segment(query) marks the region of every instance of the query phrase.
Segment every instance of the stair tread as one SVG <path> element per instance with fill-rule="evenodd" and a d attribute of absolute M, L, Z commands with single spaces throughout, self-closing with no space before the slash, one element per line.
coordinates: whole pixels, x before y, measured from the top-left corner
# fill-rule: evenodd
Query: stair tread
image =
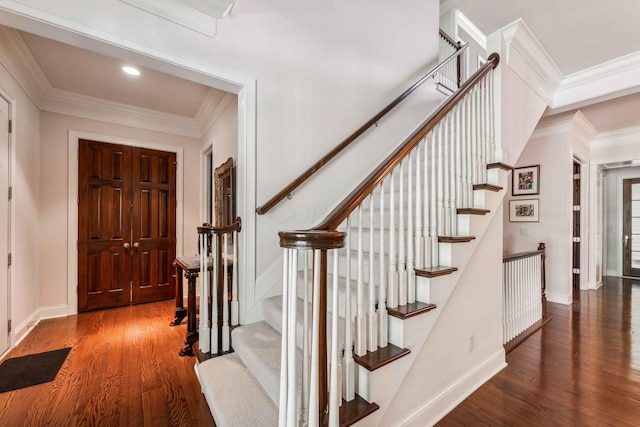
<path fill-rule="evenodd" d="M 438 307 L 434 304 L 417 301 L 415 303 L 411 303 L 393 308 L 387 308 L 388 313 L 392 316 L 401 319 L 405 319 L 416 316 L 423 313 L 430 311 Z"/>
<path fill-rule="evenodd" d="M 367 353 L 363 356 L 354 355 L 354 361 L 360 365 L 371 371 L 378 369 L 410 353 L 410 350 L 406 348 L 401 348 L 389 343 L 388 346 L 383 348 L 379 346 L 377 351 L 371 352 L 367 351 Z"/>
<path fill-rule="evenodd" d="M 474 184 L 473 186 L 473 190 L 485 190 L 497 192 L 501 191 L 504 187 L 496 185 L 493 184 L 485 183 L 483 184 Z"/>
<path fill-rule="evenodd" d="M 235 352 L 249 370 L 261 385 L 275 404 L 279 401 L 279 397 L 281 354 L 281 335 L 264 321 L 260 322 L 244 325 L 234 330 L 232 334 L 232 340 Z M 303 356 L 298 351 L 300 359 Z M 301 378 L 301 371 L 299 375 Z"/>
<path fill-rule="evenodd" d="M 439 266 L 427 268 L 416 268 L 415 271 L 417 276 L 431 278 L 451 274 L 459 269 L 457 267 Z"/>
<path fill-rule="evenodd" d="M 438 236 L 438 242 L 445 243 L 465 243 L 475 239 L 475 236 Z"/>
<path fill-rule="evenodd" d="M 458 214 L 482 215 L 484 215 L 490 212 L 490 210 L 489 209 L 477 208 L 458 208 L 457 211 Z"/>
<path fill-rule="evenodd" d="M 205 397 L 217 426 L 222 427 L 255 427 L 271 427 L 278 424 L 278 408 L 241 360 L 237 354 L 232 353 L 219 357 L 210 359 L 195 366 Z"/>
<path fill-rule="evenodd" d="M 513 170 L 513 166 L 500 162 L 496 162 L 494 163 L 490 163 L 486 165 L 487 169 L 501 169 L 507 171 L 511 171 Z"/>

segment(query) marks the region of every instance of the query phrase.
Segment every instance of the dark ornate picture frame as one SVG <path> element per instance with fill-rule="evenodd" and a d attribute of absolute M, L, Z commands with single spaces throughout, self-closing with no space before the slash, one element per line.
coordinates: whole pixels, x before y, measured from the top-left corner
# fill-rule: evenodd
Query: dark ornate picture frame
<path fill-rule="evenodd" d="M 236 215 L 235 173 L 235 169 L 233 159 L 231 156 L 227 161 L 222 164 L 215 169 L 214 176 L 215 206 L 215 221 L 214 226 L 219 227 L 232 224 L 235 219 Z"/>

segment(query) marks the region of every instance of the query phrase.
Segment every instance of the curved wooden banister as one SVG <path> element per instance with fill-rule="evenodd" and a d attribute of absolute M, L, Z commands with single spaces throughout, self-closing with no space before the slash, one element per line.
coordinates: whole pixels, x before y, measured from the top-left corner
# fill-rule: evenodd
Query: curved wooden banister
<path fill-rule="evenodd" d="M 240 217 L 237 217 L 234 222 L 228 225 L 220 227 L 210 226 L 205 225 L 197 227 L 198 234 L 223 234 L 230 233 L 235 231 L 240 232 L 242 227 L 242 222 Z"/>
<path fill-rule="evenodd" d="M 475 73 L 449 98 L 447 102 L 430 115 L 425 122 L 392 153 L 357 187 L 319 224 L 313 230 L 335 230 L 362 202 L 394 169 L 441 120 L 464 98 L 483 77 L 499 64 L 500 59 L 498 53 L 492 53 L 486 63 Z"/>
<path fill-rule="evenodd" d="M 260 215 L 265 214 L 281 201 L 288 196 L 297 188 L 326 164 L 330 161 L 388 113 L 413 92 L 424 82 L 435 75 L 447 64 L 452 60 L 458 57 L 468 47 L 468 43 L 459 47 L 457 51 L 421 78 L 408 89 L 342 142 L 278 193 L 262 205 L 255 210 Z"/>

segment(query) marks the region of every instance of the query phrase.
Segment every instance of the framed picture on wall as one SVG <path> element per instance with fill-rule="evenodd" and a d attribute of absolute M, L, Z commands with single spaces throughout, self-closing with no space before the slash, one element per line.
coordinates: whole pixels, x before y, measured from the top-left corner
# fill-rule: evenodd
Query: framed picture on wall
<path fill-rule="evenodd" d="M 513 196 L 522 195 L 539 195 L 540 169 L 540 165 L 534 165 L 532 166 L 514 168 L 513 174 L 512 193 Z"/>
<path fill-rule="evenodd" d="M 539 222 L 539 199 L 518 199 L 514 200 L 510 200 L 509 219 L 510 222 Z"/>

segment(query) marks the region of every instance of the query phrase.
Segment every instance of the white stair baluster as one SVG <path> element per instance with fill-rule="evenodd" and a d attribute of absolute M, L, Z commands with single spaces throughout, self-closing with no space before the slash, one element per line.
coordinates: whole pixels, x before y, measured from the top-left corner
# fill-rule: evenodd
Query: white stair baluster
<path fill-rule="evenodd" d="M 358 243 L 357 274 L 357 305 L 356 328 L 356 337 L 355 354 L 359 356 L 365 356 L 367 347 L 366 342 L 366 319 L 364 311 L 364 286 L 363 253 L 363 225 L 362 204 L 358 208 Z"/>
<path fill-rule="evenodd" d="M 297 347 L 296 343 L 297 329 L 297 299 L 298 259 L 298 251 L 290 251 L 291 256 L 289 270 L 291 288 L 288 295 L 289 301 L 288 305 L 290 313 L 288 317 L 289 324 L 288 331 L 291 337 L 288 343 L 288 352 L 287 359 L 289 364 L 288 373 L 288 380 L 289 384 L 287 396 L 287 419 L 288 425 L 294 426 L 298 415 L 296 402 L 297 386 L 296 361 Z"/>
<path fill-rule="evenodd" d="M 228 284 L 228 260 L 227 256 L 228 250 L 228 233 L 223 234 L 223 250 L 222 254 L 223 264 L 223 283 L 222 287 L 223 291 L 222 296 L 222 322 L 223 322 L 221 330 L 222 338 L 222 351 L 227 353 L 230 349 L 230 345 L 229 306 L 228 291 L 229 293 Z"/>
<path fill-rule="evenodd" d="M 398 305 L 398 279 L 395 240 L 395 179 L 396 171 L 394 170 L 390 176 L 390 186 L 389 195 L 390 199 L 389 240 L 389 248 L 388 291 L 387 306 L 391 308 L 396 308 Z"/>
<path fill-rule="evenodd" d="M 399 194 L 398 213 L 399 220 L 398 237 L 398 302 L 399 307 L 407 304 L 407 280 L 405 242 L 405 207 L 404 168 L 404 159 L 400 164 Z"/>
<path fill-rule="evenodd" d="M 210 321 L 211 327 L 211 354 L 219 354 L 219 337 L 218 314 L 218 300 L 219 278 L 219 273 L 220 267 L 219 262 L 220 258 L 219 255 L 220 251 L 219 242 L 219 236 L 214 234 L 213 239 L 212 262 L 213 266 L 212 277 L 212 285 L 209 290 L 211 303 L 211 317 Z"/>
<path fill-rule="evenodd" d="M 443 222 L 443 234 L 449 236 L 453 235 L 451 228 L 451 215 L 450 186 L 449 186 L 451 175 L 449 157 L 450 159 L 450 151 L 452 114 L 450 112 L 443 120 L 441 137 L 443 150 L 442 157 L 442 183 L 443 205 L 444 207 L 442 220 Z"/>
<path fill-rule="evenodd" d="M 329 395 L 329 427 L 339 427 L 339 421 L 340 389 L 338 373 L 340 369 L 338 359 L 339 348 L 338 347 L 338 322 L 339 316 L 338 301 L 339 297 L 338 282 L 338 250 L 333 250 L 333 277 L 332 314 L 331 335 L 330 364 Z"/>
<path fill-rule="evenodd" d="M 415 163 L 415 211 L 414 248 L 415 266 L 420 268 L 425 266 L 424 249 L 423 209 L 422 200 L 423 193 L 422 184 L 424 175 L 421 166 L 420 157 L 420 150 L 424 149 L 426 137 L 419 144 L 416 150 Z"/>
<path fill-rule="evenodd" d="M 208 312 L 209 280 L 208 263 L 208 240 L 206 234 L 200 234 L 201 243 L 200 252 L 200 295 L 199 348 L 203 353 L 208 353 L 210 350 L 210 330 Z"/>
<path fill-rule="evenodd" d="M 352 325 L 353 319 L 351 295 L 352 291 L 351 286 L 351 215 L 346 219 L 346 227 L 348 235 L 346 237 L 346 272 L 345 295 L 345 348 L 343 366 L 343 398 L 348 402 L 353 400 L 355 396 L 355 367 L 353 357 L 353 340 Z"/>
<path fill-rule="evenodd" d="M 379 208 L 380 222 L 379 259 L 378 312 L 378 346 L 383 347 L 387 347 L 388 343 L 388 317 L 386 301 L 387 277 L 385 269 L 385 242 L 384 237 L 385 233 L 384 212 L 384 180 L 380 185 L 380 204 Z"/>
<path fill-rule="evenodd" d="M 287 409 L 289 383 L 288 382 L 288 370 L 290 366 L 288 359 L 288 352 L 289 342 L 291 339 L 295 340 L 295 336 L 291 336 L 288 329 L 289 321 L 289 298 L 288 296 L 290 287 L 289 278 L 289 268 L 290 252 L 295 251 L 292 249 L 284 249 L 283 264 L 282 311 L 281 350 L 280 386 L 279 395 L 279 426 L 287 426 L 288 407 Z"/>
<path fill-rule="evenodd" d="M 238 235 L 237 231 L 233 231 L 233 251 L 232 278 L 232 293 L 231 316 L 231 324 L 236 327 L 239 323 L 239 310 L 238 287 Z"/>
<path fill-rule="evenodd" d="M 431 172 L 430 187 L 429 191 L 431 195 L 429 205 L 430 210 L 429 241 L 429 249 L 431 257 L 431 266 L 434 267 L 438 266 L 438 207 L 437 203 L 438 181 L 438 174 L 437 163 L 438 153 L 437 144 L 438 126 L 433 131 L 433 138 L 431 142 L 431 160 L 430 168 Z"/>
<path fill-rule="evenodd" d="M 408 157 L 408 181 L 407 204 L 407 236 L 406 240 L 407 254 L 407 303 L 415 303 L 415 276 L 414 253 L 414 243 L 413 239 L 414 235 L 413 224 L 413 217 L 414 213 L 413 208 L 413 199 L 414 195 L 413 190 L 413 183 L 415 179 L 413 169 L 414 158 L 418 155 L 416 147 Z M 419 171 L 415 172 L 419 177 Z"/>
<path fill-rule="evenodd" d="M 304 286 L 303 297 L 303 328 L 302 332 L 303 336 L 302 342 L 303 346 L 302 350 L 303 354 L 302 365 L 302 384 L 300 418 L 300 425 L 305 425 L 309 419 L 309 399 L 310 351 L 310 324 L 309 307 L 312 287 L 310 281 L 309 273 L 310 265 L 309 258 L 311 251 L 303 251 L 304 260 L 303 281 Z"/>
<path fill-rule="evenodd" d="M 374 192 L 372 192 L 369 197 L 369 219 L 370 223 L 369 228 L 369 284 L 368 289 L 369 305 L 367 315 L 367 347 L 368 351 L 372 352 L 376 351 L 378 346 L 377 341 L 377 330 L 378 322 L 377 315 L 375 311 L 376 301 L 375 276 L 374 269 L 375 265 L 374 256 L 374 234 L 375 230 L 374 223 Z"/>

